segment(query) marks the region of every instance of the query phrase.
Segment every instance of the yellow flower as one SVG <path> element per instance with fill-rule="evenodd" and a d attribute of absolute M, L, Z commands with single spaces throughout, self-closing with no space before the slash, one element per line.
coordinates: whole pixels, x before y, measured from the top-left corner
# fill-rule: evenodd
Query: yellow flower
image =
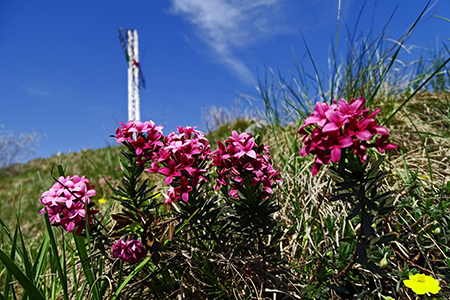
<path fill-rule="evenodd" d="M 415 275 L 411 275 L 409 276 L 409 280 L 404 280 L 403 283 L 408 287 L 412 289 L 416 294 L 421 295 L 428 293 L 436 294 L 440 291 L 439 283 L 437 280 L 430 276 L 423 274 L 417 274 Z"/>
<path fill-rule="evenodd" d="M 97 201 L 101 204 L 102 204 L 107 202 L 108 201 L 104 198 L 102 198 Z"/>

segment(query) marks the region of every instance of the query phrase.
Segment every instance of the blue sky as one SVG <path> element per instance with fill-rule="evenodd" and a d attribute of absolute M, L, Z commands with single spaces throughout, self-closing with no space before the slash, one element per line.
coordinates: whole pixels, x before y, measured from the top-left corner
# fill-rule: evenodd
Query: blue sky
<path fill-rule="evenodd" d="M 268 67 L 286 76 L 295 71 L 295 60 L 305 56 L 305 47 L 300 32 L 302 32 L 316 62 L 322 68 L 326 68 L 329 46 L 335 40 L 338 5 L 338 0 L 316 0 L 312 1 L 286 0 L 143 0 L 122 1 L 115 0 L 39 1 L 5 0 L 0 2 L 0 122 L 4 128 L 17 134 L 24 132 L 35 132 L 42 137 L 36 150 L 36 157 L 48 157 L 57 153 L 104 147 L 115 142 L 109 135 L 114 133 L 119 121 L 127 122 L 127 64 L 116 33 L 119 27 L 138 29 L 140 61 L 148 89 L 140 91 L 142 121 L 149 120 L 164 126 L 164 133 L 168 134 L 179 126 L 198 126 L 203 130 L 202 111 L 211 105 L 229 107 L 242 94 L 257 95 L 254 85 Z M 368 0 L 357 30 L 364 33 L 371 29 L 375 34 L 379 33 L 397 6 L 392 24 L 386 29 L 392 39 L 397 39 L 416 19 L 428 1 L 410 0 Z M 433 16 L 437 15 L 450 18 L 450 2 L 441 0 L 436 2 L 419 24 L 408 44 L 419 46 L 414 50 L 416 55 L 441 43 L 450 36 L 450 23 Z M 346 36 L 344 22 L 352 29 L 363 1 L 341 0 L 341 30 L 339 44 L 344 49 Z M 309 61 L 305 59 L 301 62 L 310 67 Z"/>

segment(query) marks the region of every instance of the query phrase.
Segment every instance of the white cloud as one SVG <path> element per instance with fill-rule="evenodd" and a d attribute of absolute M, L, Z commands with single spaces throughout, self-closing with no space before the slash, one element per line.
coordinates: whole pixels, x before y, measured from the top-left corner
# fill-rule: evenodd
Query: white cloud
<path fill-rule="evenodd" d="M 54 96 L 54 95 L 46 90 L 40 88 L 32 87 L 31 86 L 26 88 L 27 92 L 31 95 L 36 96 L 48 98 L 53 98 Z"/>
<path fill-rule="evenodd" d="M 213 51 L 218 60 L 229 68 L 242 80 L 248 82 L 254 82 L 254 77 L 252 73 L 244 63 L 235 56 L 234 50 L 238 48 L 244 47 L 261 40 L 266 39 L 284 31 L 285 29 L 280 21 L 280 9 L 282 0 L 172 0 L 172 12 L 184 17 L 195 26 L 198 35 Z"/>

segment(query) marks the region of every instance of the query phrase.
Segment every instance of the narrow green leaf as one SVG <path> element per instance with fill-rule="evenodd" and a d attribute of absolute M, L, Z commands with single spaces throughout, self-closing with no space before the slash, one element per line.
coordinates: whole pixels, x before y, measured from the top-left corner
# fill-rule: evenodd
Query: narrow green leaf
<path fill-rule="evenodd" d="M 10 232 L 5 224 L 1 218 L 0 219 L 0 224 L 3 230 L 7 235 L 11 242 L 13 241 L 11 240 L 13 240 Z"/>
<path fill-rule="evenodd" d="M 392 233 L 388 234 L 375 238 L 370 241 L 370 244 L 371 246 L 380 244 L 385 243 L 387 243 L 397 239 L 397 234 L 395 233 Z"/>
<path fill-rule="evenodd" d="M 175 231 L 175 235 L 190 221 L 199 210 L 198 208 L 182 225 L 183 226 L 181 226 Z M 164 245 L 166 243 L 165 241 Z"/>
<path fill-rule="evenodd" d="M 54 228 L 51 226 L 47 210 L 45 211 L 44 217 L 47 229 L 47 231 L 50 237 L 50 241 L 52 248 L 53 256 L 55 259 L 56 266 L 58 275 L 61 282 L 61 285 L 63 290 L 64 300 L 68 300 L 68 294 L 67 277 L 63 274 L 65 274 L 62 269 L 60 260 L 59 259 L 58 251 L 55 233 L 54 232 Z"/>
<path fill-rule="evenodd" d="M 62 166 L 63 165 L 58 164 L 57 167 L 59 175 L 60 176 L 65 176 L 64 174 L 64 170 Z"/>
<path fill-rule="evenodd" d="M 146 257 L 129 275 L 122 283 L 117 290 L 112 299 L 113 300 L 117 300 L 120 295 L 121 291 L 124 289 L 127 284 L 149 261 L 150 259 L 150 257 Z"/>
<path fill-rule="evenodd" d="M 79 256 L 81 261 L 82 267 L 88 281 L 90 289 L 93 289 L 94 299 L 99 299 L 98 291 L 95 285 L 95 277 L 93 272 L 92 263 L 90 260 L 90 257 L 88 257 L 87 252 L 85 246 L 84 240 L 81 236 L 76 236 L 75 233 L 73 235 L 78 253 Z"/>
<path fill-rule="evenodd" d="M 340 293 L 347 294 L 351 293 L 350 292 L 349 290 L 344 287 L 333 284 L 331 284 L 327 283 L 327 287 L 331 289 Z"/>
<path fill-rule="evenodd" d="M 299 294 L 302 295 L 308 294 L 308 293 L 317 289 L 317 285 L 313 284 L 311 285 L 309 285 L 305 287 L 300 290 Z"/>
<path fill-rule="evenodd" d="M 21 229 L 18 217 L 17 215 L 17 223 L 19 235 L 20 240 L 22 248 L 22 258 L 23 266 L 25 269 L 26 274 L 28 278 L 32 278 L 33 277 L 32 272 L 32 265 L 29 258 L 28 252 L 26 248 L 25 243 Z"/>
<path fill-rule="evenodd" d="M 20 248 L 17 247 L 17 244 L 18 228 L 16 224 L 14 235 L 12 241 L 12 243 L 10 257 L 10 258 L 13 262 L 15 258 L 16 249 L 20 251 Z M 4 294 L 6 298 L 8 298 L 10 290 L 11 290 L 11 285 L 9 284 L 12 280 L 12 276 L 11 272 L 8 271 L 6 275 L 6 283 L 4 287 Z"/>
<path fill-rule="evenodd" d="M 34 285 L 30 279 L 26 276 L 8 256 L 0 249 L 0 259 L 6 267 L 14 276 L 22 286 L 26 292 L 30 295 L 32 299 L 39 300 L 45 300 L 45 299 L 41 293 Z"/>
<path fill-rule="evenodd" d="M 449 58 L 443 62 L 431 75 L 427 77 L 427 79 L 423 81 L 421 85 L 417 88 L 414 91 L 405 101 L 401 103 L 389 117 L 380 125 L 385 126 L 386 126 L 397 113 L 418 93 L 435 75 L 440 72 L 442 68 L 450 62 L 450 58 Z"/>
<path fill-rule="evenodd" d="M 37 255 L 33 265 L 34 281 L 36 285 L 39 281 L 40 276 L 44 267 L 46 256 L 50 246 L 50 241 L 49 237 L 48 232 L 47 232 L 41 244 Z"/>
<path fill-rule="evenodd" d="M 56 236 L 54 231 L 54 227 L 52 227 L 49 220 L 49 216 L 47 210 L 46 210 L 44 215 L 44 219 L 46 224 L 47 232 L 50 238 L 50 241 L 51 247 L 53 254 L 52 256 L 54 259 L 58 276 L 61 282 L 61 286 L 63 290 L 64 300 L 68 300 L 68 294 L 67 277 L 63 271 L 61 265 L 60 259 L 59 258 L 57 245 Z M 39 172 L 37 172 L 38 177 L 39 177 L 42 188 L 44 190 L 46 189 L 43 183 L 43 181 L 41 177 Z M 53 284 L 55 284 L 55 281 L 53 281 Z"/>

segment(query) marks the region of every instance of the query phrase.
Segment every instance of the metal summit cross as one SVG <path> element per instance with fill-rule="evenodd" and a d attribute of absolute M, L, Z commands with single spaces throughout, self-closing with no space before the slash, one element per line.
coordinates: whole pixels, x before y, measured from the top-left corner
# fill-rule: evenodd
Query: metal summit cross
<path fill-rule="evenodd" d="M 137 30 L 128 30 L 124 28 L 119 28 L 119 38 L 128 63 L 128 120 L 136 121 L 140 121 L 140 105 L 139 88 L 145 88 L 145 81 L 139 64 L 139 60 L 138 39 Z"/>

